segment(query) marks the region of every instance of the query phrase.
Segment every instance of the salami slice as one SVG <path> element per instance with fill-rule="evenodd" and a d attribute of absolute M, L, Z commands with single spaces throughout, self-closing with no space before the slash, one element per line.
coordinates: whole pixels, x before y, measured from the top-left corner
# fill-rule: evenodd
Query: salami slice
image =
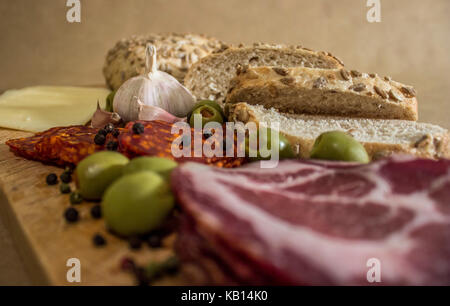
<path fill-rule="evenodd" d="M 100 129 L 82 126 L 56 127 L 30 137 L 10 140 L 6 143 L 14 153 L 25 158 L 60 165 L 76 165 L 85 157 L 98 151 L 105 150 L 109 141 L 118 141 L 118 151 L 132 158 L 139 156 L 155 156 L 173 159 L 179 162 L 192 161 L 227 168 L 237 167 L 241 165 L 245 162 L 245 158 L 225 157 L 216 156 L 210 157 L 203 155 L 194 158 L 194 130 L 191 128 L 191 141 L 192 155 L 175 158 L 172 153 L 172 147 L 180 134 L 171 134 L 173 124 L 161 121 L 140 121 L 144 126 L 144 132 L 141 134 L 135 134 L 132 129 L 135 122 L 130 122 L 124 129 L 120 129 L 120 135 L 116 139 L 112 134 L 108 134 L 104 145 L 96 145 L 94 139 L 96 135 Z M 201 135 L 196 136 L 202 139 L 202 144 L 207 140 Z"/>
<path fill-rule="evenodd" d="M 83 126 L 72 126 L 68 127 L 62 128 L 57 133 L 42 138 L 35 146 L 39 154 L 49 160 L 58 160 L 58 163 L 63 164 L 75 164 L 75 165 L 87 156 L 96 152 L 104 150 L 106 145 L 110 141 L 114 141 L 114 137 L 110 134 L 108 134 L 104 145 L 96 145 L 94 141 L 95 136 L 98 132 L 99 129 Z"/>
<path fill-rule="evenodd" d="M 219 167 L 230 168 L 237 167 L 241 165 L 245 162 L 245 158 L 227 157 L 226 156 L 220 157 L 221 156 L 206 157 L 203 153 L 201 157 L 194 157 L 194 141 L 195 137 L 194 133 L 202 133 L 191 130 L 190 143 L 191 152 L 190 156 L 174 157 L 172 153 L 172 146 L 179 145 L 174 141 L 182 135 L 176 133 L 172 133 L 172 128 L 173 124 L 162 121 L 138 121 L 144 125 L 144 132 L 140 134 L 135 134 L 132 129 L 133 125 L 137 122 L 129 122 L 125 128 L 125 132 L 119 136 L 120 151 L 131 158 L 138 156 L 156 156 L 168 158 L 181 162 L 192 161 L 200 163 L 214 165 Z M 198 139 L 202 139 L 202 145 L 206 140 L 203 135 L 197 135 Z"/>
<path fill-rule="evenodd" d="M 104 145 L 96 145 L 94 141 L 95 136 L 98 132 L 98 129 L 84 126 L 70 126 L 68 127 L 57 127 L 30 137 L 10 140 L 6 143 L 14 153 L 25 158 L 60 165 L 75 165 L 87 156 L 97 151 L 104 150 L 107 143 L 115 138 L 109 133 Z"/>
<path fill-rule="evenodd" d="M 10 148 L 11 151 L 17 155 L 28 159 L 42 161 L 46 161 L 46 158 L 40 155 L 35 146 L 44 138 L 51 135 L 56 134 L 60 128 L 53 128 L 46 131 L 38 133 L 30 137 L 14 139 L 8 140 L 6 143 Z"/>

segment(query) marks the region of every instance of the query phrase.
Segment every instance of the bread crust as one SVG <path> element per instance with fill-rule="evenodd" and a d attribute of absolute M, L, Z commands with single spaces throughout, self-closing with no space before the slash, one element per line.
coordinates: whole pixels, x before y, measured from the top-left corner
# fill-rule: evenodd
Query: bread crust
<path fill-rule="evenodd" d="M 412 87 L 394 81 L 390 79 L 383 79 L 375 74 L 362 73 L 355 71 L 349 72 L 343 68 L 330 70 L 306 68 L 302 67 L 289 68 L 273 67 L 252 67 L 239 74 L 230 82 L 231 86 L 226 99 L 226 103 L 235 103 L 245 101 L 250 104 L 259 104 L 268 108 L 273 107 L 282 112 L 301 114 L 324 115 L 369 118 L 414 120 L 418 119 L 416 92 Z"/>
<path fill-rule="evenodd" d="M 148 43 L 155 45 L 157 52 L 158 69 L 167 72 L 182 82 L 190 66 L 199 60 L 215 51 L 219 51 L 229 47 L 215 38 L 203 35 L 193 34 L 186 34 L 168 33 L 166 34 L 151 34 L 144 36 L 133 36 L 119 41 L 113 48 L 109 50 L 104 65 L 103 72 L 107 85 L 113 90 L 117 90 L 124 82 L 130 78 L 145 72 L 145 48 Z"/>
<path fill-rule="evenodd" d="M 398 144 L 374 142 L 362 142 L 371 159 L 374 160 L 394 154 L 410 154 L 418 157 L 434 159 L 445 158 L 450 158 L 450 132 L 447 131 L 445 134 L 433 135 L 428 134 L 418 141 L 414 143 L 404 144 Z M 227 104 L 227 114 L 230 121 L 247 123 L 248 122 L 253 122 L 259 126 L 259 120 L 251 108 L 247 103 L 238 103 L 234 104 Z M 283 133 L 290 143 L 299 158 L 309 158 L 310 152 L 314 143 L 315 139 L 294 136 Z M 296 149 L 298 145 L 298 151 Z"/>
<path fill-rule="evenodd" d="M 250 66 L 262 66 L 268 63 L 277 64 L 281 66 L 292 67 L 297 66 L 330 69 L 340 68 L 344 66 L 343 62 L 329 52 L 318 52 L 299 46 L 290 46 L 279 44 L 272 44 L 256 43 L 251 46 L 231 46 L 223 51 L 214 53 L 201 59 L 190 68 L 184 80 L 184 84 L 194 95 L 198 99 L 210 99 L 222 103 L 227 93 L 230 79 L 235 76 L 237 70 Z M 223 82 L 218 78 L 214 76 L 215 73 L 225 80 Z"/>

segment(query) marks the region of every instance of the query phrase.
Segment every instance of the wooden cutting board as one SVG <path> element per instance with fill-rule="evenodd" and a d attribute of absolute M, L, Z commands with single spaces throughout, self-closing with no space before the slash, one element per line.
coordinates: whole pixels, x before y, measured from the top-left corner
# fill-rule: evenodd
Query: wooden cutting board
<path fill-rule="evenodd" d="M 69 195 L 61 195 L 58 186 L 48 186 L 45 181 L 47 175 L 53 172 L 59 175 L 63 169 L 28 160 L 15 156 L 4 143 L 7 139 L 31 136 L 31 133 L 10 130 L 0 129 L 0 213 L 8 225 L 31 276 L 36 285 L 134 285 L 135 281 L 133 276 L 120 270 L 120 260 L 126 256 L 131 257 L 141 264 L 162 260 L 171 255 L 174 237 L 169 237 L 164 242 L 165 247 L 160 249 L 151 249 L 144 243 L 142 249 L 135 251 L 129 250 L 127 241 L 119 239 L 106 231 L 103 220 L 95 220 L 90 215 L 90 208 L 95 204 L 91 203 L 83 203 L 77 206 L 80 213 L 80 221 L 75 224 L 67 224 L 62 216 L 65 209 L 70 206 Z M 69 283 L 66 278 L 67 272 L 70 268 L 66 266 L 69 258 L 79 258 L 81 265 L 81 283 Z M 92 237 L 97 233 L 103 234 L 107 241 L 107 245 L 100 248 L 93 247 Z M 184 282 L 179 275 L 174 277 L 162 279 L 158 284 L 171 285 L 180 285 Z"/>

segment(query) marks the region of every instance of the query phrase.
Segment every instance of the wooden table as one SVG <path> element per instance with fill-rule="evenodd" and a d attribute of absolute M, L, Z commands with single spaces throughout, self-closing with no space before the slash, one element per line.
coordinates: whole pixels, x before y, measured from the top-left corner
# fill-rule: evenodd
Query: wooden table
<path fill-rule="evenodd" d="M 133 251 L 128 248 L 127 242 L 112 235 L 106 231 L 103 220 L 95 220 L 90 215 L 90 208 L 95 204 L 91 203 L 84 203 L 78 206 L 81 218 L 76 224 L 68 224 L 63 217 L 64 210 L 70 206 L 69 195 L 61 195 L 58 186 L 46 186 L 45 177 L 51 172 L 62 173 L 62 169 L 27 160 L 12 154 L 4 143 L 7 139 L 28 136 L 32 133 L 0 129 L 0 192 L 0 211 L 3 221 L 7 223 L 19 252 L 28 271 L 33 284 L 46 285 L 79 285 L 75 283 L 68 283 L 66 277 L 67 271 L 71 268 L 66 266 L 67 260 L 71 258 L 78 258 L 81 263 L 81 285 L 134 285 L 134 279 L 131 275 L 120 270 L 119 266 L 121 259 L 127 256 L 134 258 L 138 263 L 145 264 L 153 260 L 162 260 L 171 254 L 174 237 L 169 237 L 165 242 L 165 247 L 160 249 L 151 249 L 145 244 L 141 250 Z M 106 247 L 97 248 L 93 246 L 92 238 L 95 233 L 100 233 L 107 239 Z M 159 284 L 183 284 L 179 276 L 163 279 Z"/>

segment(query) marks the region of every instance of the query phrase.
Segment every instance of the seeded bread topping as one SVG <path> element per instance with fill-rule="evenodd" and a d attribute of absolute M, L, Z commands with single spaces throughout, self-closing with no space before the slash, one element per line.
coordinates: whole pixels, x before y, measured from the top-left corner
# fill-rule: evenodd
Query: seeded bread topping
<path fill-rule="evenodd" d="M 134 36 L 130 38 L 120 40 L 107 54 L 105 65 L 103 70 L 106 81 L 109 87 L 114 90 L 118 89 L 124 82 L 130 78 L 143 73 L 145 70 L 145 48 L 148 43 L 153 44 L 157 50 L 157 61 L 159 64 L 158 70 L 166 72 L 177 78 L 178 81 L 182 82 L 189 67 L 203 57 L 210 54 L 215 51 L 225 50 L 228 46 L 215 39 L 203 35 L 187 34 L 152 34 L 145 36 Z"/>
<path fill-rule="evenodd" d="M 210 55 L 200 60 L 189 69 L 184 81 L 185 85 L 197 99 L 204 99 L 213 100 L 222 104 L 229 88 L 230 81 L 236 74 L 243 73 L 247 73 L 248 67 L 271 66 L 276 66 L 276 73 L 281 77 L 287 77 L 287 67 L 304 67 L 330 69 L 340 68 L 343 67 L 343 62 L 330 53 L 326 52 L 316 52 L 301 46 L 289 46 L 278 44 L 272 44 L 256 43 L 251 46 L 245 46 L 231 47 L 222 52 Z M 289 78 L 282 81 L 289 84 Z M 247 78 L 252 76 L 248 73 Z"/>
<path fill-rule="evenodd" d="M 263 105 L 267 107 L 274 107 L 282 112 L 291 113 L 319 115 L 334 115 L 352 117 L 391 119 L 418 120 L 416 92 L 411 87 L 391 80 L 387 81 L 375 74 L 362 73 L 354 70 L 350 72 L 344 69 L 318 69 L 302 67 L 285 68 L 281 67 L 248 67 L 242 70 L 231 82 L 226 102 L 231 104 L 241 102 Z"/>

